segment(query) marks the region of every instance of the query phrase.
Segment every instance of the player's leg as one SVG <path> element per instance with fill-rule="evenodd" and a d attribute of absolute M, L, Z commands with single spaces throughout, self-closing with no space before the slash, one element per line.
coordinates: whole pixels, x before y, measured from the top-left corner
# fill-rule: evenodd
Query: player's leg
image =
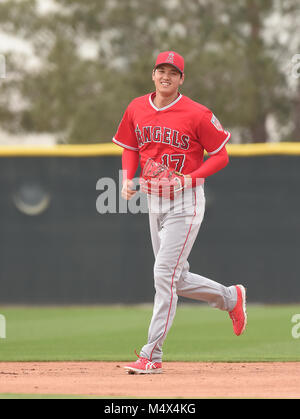
<path fill-rule="evenodd" d="M 177 295 L 206 302 L 213 307 L 228 311 L 230 318 L 231 318 L 234 332 L 237 336 L 241 335 L 244 331 L 247 324 L 246 301 L 246 290 L 242 285 L 238 285 L 227 287 L 217 282 L 211 280 L 200 275 L 194 274 L 189 272 L 189 265 L 187 261 L 177 284 Z"/>
<path fill-rule="evenodd" d="M 231 311 L 235 307 L 237 300 L 237 292 L 235 286 L 227 287 L 217 282 L 200 275 L 189 272 L 189 265 L 187 261 L 177 284 L 177 294 L 183 297 L 207 302 L 212 307 L 222 310 Z"/>
<path fill-rule="evenodd" d="M 196 218 L 192 215 L 184 216 L 180 213 L 163 215 L 155 214 L 150 214 L 150 225 L 155 229 L 151 233 L 153 243 L 154 253 L 157 251 L 154 272 L 155 289 L 156 291 L 153 312 L 148 334 L 148 342 L 142 349 L 140 355 L 153 361 L 157 362 L 161 362 L 162 358 L 162 349 L 163 343 L 172 324 L 176 311 L 178 297 L 176 291 L 176 284 L 180 277 L 183 267 L 186 262 L 199 230 L 200 222 L 193 222 Z"/>

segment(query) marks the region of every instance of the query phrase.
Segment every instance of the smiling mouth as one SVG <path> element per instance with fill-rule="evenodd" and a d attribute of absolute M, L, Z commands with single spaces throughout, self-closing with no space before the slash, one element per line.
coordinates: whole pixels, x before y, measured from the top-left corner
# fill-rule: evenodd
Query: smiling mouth
<path fill-rule="evenodd" d="M 169 87 L 171 84 L 167 82 L 161 82 L 161 86 L 162 85 L 165 87 Z"/>

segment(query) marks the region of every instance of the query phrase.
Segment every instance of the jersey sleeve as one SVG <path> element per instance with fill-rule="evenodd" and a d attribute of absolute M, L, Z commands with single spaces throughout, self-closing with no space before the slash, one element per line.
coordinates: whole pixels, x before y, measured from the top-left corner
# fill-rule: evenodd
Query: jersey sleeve
<path fill-rule="evenodd" d="M 116 133 L 114 136 L 112 141 L 116 144 L 126 149 L 134 151 L 139 151 L 136 135 L 135 134 L 134 125 L 130 115 L 130 108 L 128 107 L 125 112 L 121 121 L 119 125 Z"/>
<path fill-rule="evenodd" d="M 201 121 L 200 128 L 200 142 L 209 155 L 213 155 L 219 152 L 230 139 L 231 135 L 228 131 L 224 130 L 221 124 L 214 114 L 211 111 L 207 110 L 204 115 Z"/>

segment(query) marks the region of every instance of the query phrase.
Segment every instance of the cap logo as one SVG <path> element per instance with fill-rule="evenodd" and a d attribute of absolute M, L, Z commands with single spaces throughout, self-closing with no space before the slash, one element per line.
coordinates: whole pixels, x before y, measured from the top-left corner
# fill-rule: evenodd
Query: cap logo
<path fill-rule="evenodd" d="M 168 58 L 167 57 L 166 62 L 168 62 L 172 64 L 174 64 L 174 53 L 169 53 Z"/>

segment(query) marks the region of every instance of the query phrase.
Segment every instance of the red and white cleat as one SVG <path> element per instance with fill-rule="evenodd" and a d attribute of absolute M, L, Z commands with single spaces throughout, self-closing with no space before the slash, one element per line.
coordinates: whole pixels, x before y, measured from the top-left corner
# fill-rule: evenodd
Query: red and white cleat
<path fill-rule="evenodd" d="M 237 302 L 234 308 L 229 314 L 233 324 L 233 328 L 234 332 L 237 336 L 241 335 L 244 331 L 246 327 L 247 323 L 246 304 L 246 289 L 241 285 L 236 285 L 237 295 Z"/>
<path fill-rule="evenodd" d="M 141 357 L 138 355 L 138 360 L 134 362 L 130 363 L 123 367 L 127 370 L 128 374 L 155 374 L 162 373 L 162 363 L 158 362 L 153 362 L 146 358 Z"/>

